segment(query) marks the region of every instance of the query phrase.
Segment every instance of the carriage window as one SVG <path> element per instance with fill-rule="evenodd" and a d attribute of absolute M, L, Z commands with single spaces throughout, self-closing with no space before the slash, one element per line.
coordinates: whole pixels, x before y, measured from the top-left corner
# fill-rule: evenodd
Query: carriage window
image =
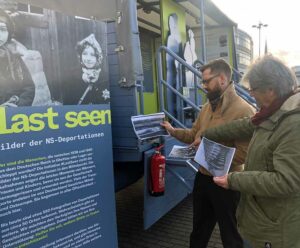
<path fill-rule="evenodd" d="M 20 11 L 36 14 L 43 14 L 43 8 L 38 7 L 26 4 L 18 3 L 18 10 Z"/>

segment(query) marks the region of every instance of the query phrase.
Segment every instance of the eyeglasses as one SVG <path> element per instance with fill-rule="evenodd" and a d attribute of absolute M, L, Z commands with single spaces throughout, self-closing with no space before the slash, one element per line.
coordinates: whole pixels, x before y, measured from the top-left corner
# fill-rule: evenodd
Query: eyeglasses
<path fill-rule="evenodd" d="M 204 85 L 208 85 L 212 79 L 213 79 L 219 76 L 219 74 L 218 74 L 216 75 L 215 75 L 205 80 L 202 80 L 201 84 Z"/>

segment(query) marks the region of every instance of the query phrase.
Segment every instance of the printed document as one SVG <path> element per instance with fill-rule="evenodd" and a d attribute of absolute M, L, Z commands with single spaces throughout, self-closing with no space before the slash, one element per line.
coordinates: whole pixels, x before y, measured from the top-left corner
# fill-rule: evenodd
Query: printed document
<path fill-rule="evenodd" d="M 182 158 L 187 158 L 185 159 L 194 158 L 196 151 L 195 147 L 186 146 L 182 146 L 174 145 L 169 155 L 169 157 Z"/>
<path fill-rule="evenodd" d="M 156 138 L 161 136 L 165 136 L 169 135 L 165 128 L 160 125 L 164 120 L 165 118 L 165 114 L 161 112 L 162 113 L 160 113 L 145 115 L 132 116 L 131 119 L 134 131 L 136 135 L 139 140 L 143 140 Z"/>
<path fill-rule="evenodd" d="M 236 149 L 231 147 L 228 147 L 218 143 L 212 141 L 203 137 L 201 141 L 200 145 L 196 153 L 194 160 L 207 170 L 214 176 L 222 176 L 228 174 L 233 157 Z"/>

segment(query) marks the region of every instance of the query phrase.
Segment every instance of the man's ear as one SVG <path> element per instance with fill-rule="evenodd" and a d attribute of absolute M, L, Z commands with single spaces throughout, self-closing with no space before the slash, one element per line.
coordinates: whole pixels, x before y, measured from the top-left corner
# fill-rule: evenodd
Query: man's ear
<path fill-rule="evenodd" d="M 225 86 L 227 83 L 227 78 L 225 74 L 226 73 L 220 73 L 219 78 L 220 76 L 220 82 L 221 86 Z"/>

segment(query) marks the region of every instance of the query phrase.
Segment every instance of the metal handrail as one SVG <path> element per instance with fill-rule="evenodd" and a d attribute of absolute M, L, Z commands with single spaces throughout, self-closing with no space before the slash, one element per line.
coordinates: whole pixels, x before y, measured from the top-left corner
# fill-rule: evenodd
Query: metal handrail
<path fill-rule="evenodd" d="M 250 95 L 248 91 L 249 90 L 244 89 L 240 84 L 236 83 L 235 84 L 235 88 L 238 95 L 240 96 L 251 105 L 256 109 L 258 109 L 258 107 L 257 107 L 255 99 L 252 97 Z"/>
<path fill-rule="evenodd" d="M 171 113 L 169 113 L 165 107 L 164 100 L 164 89 L 166 88 L 170 90 L 184 102 L 192 107 L 195 111 L 199 112 L 200 108 L 170 85 L 163 79 L 162 62 L 162 53 L 163 51 L 171 56 L 182 65 L 192 72 L 194 75 L 195 100 L 197 104 L 197 91 L 200 90 L 206 94 L 206 91 L 201 85 L 197 84 L 196 78 L 202 78 L 202 74 L 195 67 L 190 65 L 184 60 L 171 50 L 164 46 L 160 46 L 157 52 L 157 70 L 159 86 L 158 88 L 159 92 L 160 111 L 165 113 L 167 117 L 179 126 L 186 129 L 186 126 L 175 118 Z M 235 87 L 237 94 L 250 104 L 257 109 L 257 106 L 254 98 L 250 96 L 249 92 L 237 82 L 233 82 L 235 83 Z M 242 77 L 242 75 L 239 71 L 232 67 L 234 73 L 238 73 L 238 76 Z M 200 60 L 196 61 L 202 65 L 205 64 Z"/>
<path fill-rule="evenodd" d="M 235 88 L 238 95 L 240 96 L 251 105 L 255 108 L 258 109 L 256 103 L 255 99 L 254 98 L 250 96 L 249 92 L 243 86 L 238 83 L 240 82 L 235 82 Z M 239 71 L 234 68 L 232 68 L 233 72 L 234 73 L 238 74 L 239 78 L 241 78 L 244 76 Z"/>
<path fill-rule="evenodd" d="M 193 73 L 196 77 L 201 78 L 202 78 L 202 75 L 197 69 L 190 65 L 184 60 L 175 53 L 169 49 L 165 46 L 162 46 L 158 49 L 157 54 L 157 63 L 158 67 L 157 72 L 158 76 L 159 88 L 158 86 L 159 91 L 160 111 L 166 113 L 167 117 L 174 121 L 176 124 L 185 129 L 185 125 L 179 121 L 170 113 L 165 109 L 164 102 L 164 87 L 165 87 L 170 90 L 184 102 L 189 105 L 196 111 L 200 112 L 200 108 L 198 106 L 188 99 L 183 95 L 176 89 L 170 85 L 163 79 L 162 62 L 162 53 L 163 51 L 171 56 L 182 65 Z M 194 85 L 195 83 L 195 89 L 197 90 L 199 89 L 206 93 L 206 90 L 199 85 L 198 85 L 195 80 Z M 203 65 L 204 63 L 200 61 Z"/>
<path fill-rule="evenodd" d="M 241 72 L 234 68 L 232 68 L 233 72 L 237 74 L 239 74 L 237 75 L 241 78 L 243 75 L 242 76 Z"/>
<path fill-rule="evenodd" d="M 200 111 L 200 108 L 188 99 L 184 98 L 186 97 L 184 96 L 174 88 L 168 84 L 165 80 L 161 79 L 160 82 L 160 94 L 163 94 L 163 85 L 170 89 L 173 93 L 179 97 L 185 102 L 190 105 L 191 105 L 192 108 L 197 111 Z M 183 128 L 186 128 L 186 126 L 179 121 L 170 113 L 164 108 L 164 102 L 161 101 L 162 98 L 163 100 L 163 96 L 161 97 L 160 95 L 161 107 L 161 111 L 165 113 L 167 116 L 169 118 L 175 122 L 178 125 Z"/>

